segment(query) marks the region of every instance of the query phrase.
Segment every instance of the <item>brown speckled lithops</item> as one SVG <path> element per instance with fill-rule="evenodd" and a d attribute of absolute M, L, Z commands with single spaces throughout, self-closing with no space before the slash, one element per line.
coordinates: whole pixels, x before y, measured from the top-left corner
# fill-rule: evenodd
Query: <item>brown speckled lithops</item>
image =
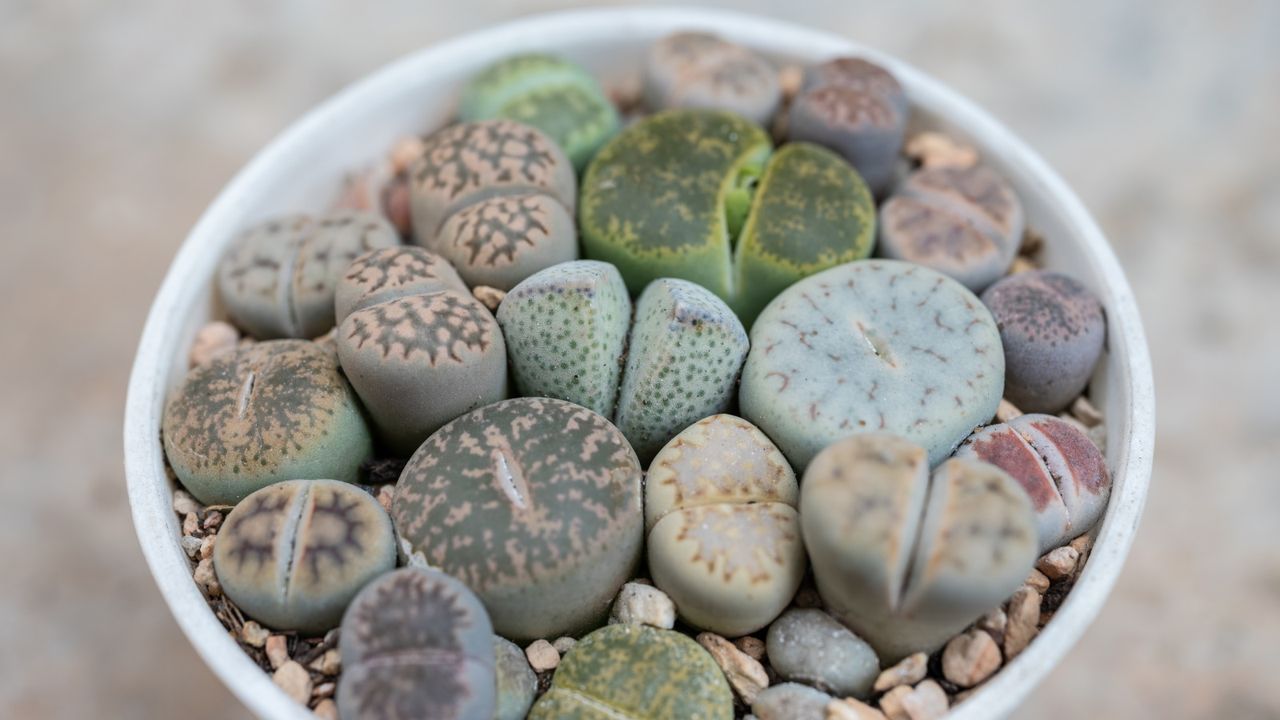
<path fill-rule="evenodd" d="M 745 635 L 765 626 L 786 607 L 803 577 L 806 564 L 795 507 L 799 498 L 795 475 L 777 447 L 754 426 L 738 417 L 721 414 L 704 419 L 681 432 L 656 455 L 646 476 L 645 505 L 649 564 L 655 584 L 673 598 L 681 618 L 691 625 L 730 637 Z"/>
<path fill-rule="evenodd" d="M 485 285 L 507 291 L 533 273 L 556 264 L 576 259 L 578 255 L 576 226 L 572 217 L 560 201 L 546 193 L 523 193 L 486 198 L 468 206 L 450 216 L 434 239 L 425 245 L 450 260 L 469 286 Z"/>
<path fill-rule="evenodd" d="M 1028 574 L 1038 554 L 1034 515 L 1026 494 L 1003 470 L 980 461 L 953 459 L 942 464 L 930 477 L 926 453 L 918 446 L 894 436 L 875 433 L 854 436 L 831 445 L 814 460 L 803 477 L 800 507 L 803 532 L 820 595 L 831 613 L 869 642 L 887 664 L 918 651 L 930 652 L 1011 594 Z"/>
<path fill-rule="evenodd" d="M 218 579 L 225 593 L 249 616 L 277 630 L 296 630 L 318 635 L 336 626 L 351 599 L 367 582 L 394 567 L 396 558 L 393 529 L 387 514 L 372 496 L 354 485 L 330 480 L 294 480 L 277 483 L 251 494 L 232 509 L 218 535 L 213 557 Z"/>
<path fill-rule="evenodd" d="M 453 720 L 493 720 L 496 696 L 492 627 L 481 603 L 460 581 L 433 569 L 403 568 L 373 581 L 357 596 L 342 619 L 341 656 L 343 671 L 337 690 L 339 709 L 343 720 L 391 720 L 401 718 L 449 718 Z"/>
<path fill-rule="evenodd" d="M 641 471 L 634 452 L 617 428 L 595 412 L 563 401 L 541 398 L 520 398 L 496 403 L 460 417 L 432 435 L 412 458 L 402 474 L 391 512 L 405 551 L 462 580 L 482 599 L 498 632 L 516 641 L 550 638 L 587 629 L 603 619 L 612 600 L 638 561 L 642 542 Z"/>
<path fill-rule="evenodd" d="M 653 111 L 675 108 L 703 108 L 727 110 L 743 116 L 759 125 L 768 125 L 781 101 L 781 90 L 777 72 L 768 61 L 751 50 L 706 33 L 680 32 L 662 38 L 650 48 L 645 66 L 644 93 L 646 105 Z"/>
<path fill-rule="evenodd" d="M 450 289 L 466 292 L 466 286 L 452 265 L 439 255 L 415 246 L 400 246 L 370 252 L 357 257 L 348 267 L 335 291 L 335 305 L 336 319 L 339 324 L 352 312 L 398 298 Z"/>
<path fill-rule="evenodd" d="M 233 504 L 259 488 L 281 480 L 304 478 L 329 478 L 355 482 L 360 464 L 372 453 L 372 441 L 357 400 L 332 355 L 310 341 L 278 339 L 225 351 L 205 364 L 192 369 L 166 405 L 161 429 L 167 458 L 184 486 L 197 498 L 206 504 Z"/>

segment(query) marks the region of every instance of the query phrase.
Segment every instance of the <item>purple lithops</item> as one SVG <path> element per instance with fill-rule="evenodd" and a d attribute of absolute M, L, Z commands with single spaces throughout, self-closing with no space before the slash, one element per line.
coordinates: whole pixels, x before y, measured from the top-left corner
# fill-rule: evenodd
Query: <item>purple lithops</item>
<path fill-rule="evenodd" d="M 759 125 L 768 125 L 781 102 L 781 90 L 777 72 L 766 59 L 746 48 L 710 34 L 697 32 L 680 32 L 662 38 L 650 49 L 645 67 L 644 90 L 645 104 L 653 111 L 675 108 L 699 108 L 727 110 L 739 114 Z"/>
<path fill-rule="evenodd" d="M 967 439 L 957 451 L 956 457 L 978 459 L 1000 467 L 1024 487 L 1035 509 L 1040 552 L 1047 552 L 1090 530 L 1105 510 L 1110 493 L 1111 479 L 1102 454 L 1087 436 L 1071 423 L 1051 415 L 1031 414 L 1020 416 L 1006 423 L 982 428 Z"/>
<path fill-rule="evenodd" d="M 343 670 L 336 694 L 340 716 L 345 720 L 390 720 L 400 718 L 450 718 L 456 720 L 493 720 L 496 705 L 495 656 L 491 624 L 481 603 L 463 583 L 437 570 L 407 567 L 383 575 L 359 593 L 342 619 L 340 651 Z"/>
<path fill-rule="evenodd" d="M 1088 384 L 1103 349 L 1106 327 L 1102 306 L 1094 294 L 1073 277 L 1050 271 L 1033 271 L 1011 275 L 988 288 L 981 296 L 999 326 L 1006 362 L 1006 382 L 1005 397 L 1025 412 L 1050 413 L 1059 411 L 1073 401 Z"/>
<path fill-rule="evenodd" d="M 1005 179 L 989 167 L 979 165 L 967 168 L 949 167 L 926 168 L 913 173 L 880 208 L 878 246 L 881 255 L 927 266 L 951 276 L 974 292 L 980 292 L 1005 273 L 1015 256 L 1024 231 L 1024 214 L 1017 194 Z"/>

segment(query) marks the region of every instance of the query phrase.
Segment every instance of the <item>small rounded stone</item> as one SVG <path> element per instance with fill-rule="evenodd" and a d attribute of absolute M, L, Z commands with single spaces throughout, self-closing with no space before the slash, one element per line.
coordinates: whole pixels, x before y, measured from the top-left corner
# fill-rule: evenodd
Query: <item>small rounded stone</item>
<path fill-rule="evenodd" d="M 674 626 L 676 613 L 674 604 L 669 596 L 657 587 L 635 582 L 627 582 L 622 588 L 614 602 L 610 612 L 609 623 L 638 623 L 669 630 Z"/>
<path fill-rule="evenodd" d="M 337 626 L 349 602 L 366 583 L 395 567 L 395 544 L 390 518 L 372 496 L 355 485 L 331 480 L 288 480 L 263 488 L 243 499 L 228 515 L 213 553 L 214 566 L 224 592 L 249 616 L 272 628 L 318 634 Z"/>
<path fill-rule="evenodd" d="M 975 629 L 955 637 L 946 645 L 942 658 L 943 675 L 950 681 L 963 688 L 970 688 L 989 678 L 1001 666 L 1001 654 L 996 642 L 984 631 Z"/>
<path fill-rule="evenodd" d="M 343 671 L 336 691 L 340 714 L 344 720 L 378 720 L 417 717 L 447 717 L 462 720 L 493 720 L 497 702 L 494 641 L 491 624 L 478 598 L 459 581 L 439 571 L 408 566 L 386 574 L 366 586 L 352 602 L 342 620 L 340 649 Z"/>
<path fill-rule="evenodd" d="M 258 489 L 280 480 L 327 478 L 355 482 L 361 463 L 372 453 L 372 440 L 358 401 L 333 356 L 309 340 L 278 340 L 252 344 L 219 354 L 205 364 L 192 369 L 168 401 L 162 420 L 163 443 L 168 461 L 187 490 L 204 504 L 233 504 Z"/>
<path fill-rule="evenodd" d="M 765 59 L 747 48 L 724 40 L 710 34 L 697 32 L 678 32 L 660 39 L 649 51 L 645 66 L 644 89 L 645 103 L 652 112 L 674 108 L 700 108 L 726 110 L 743 116 L 759 125 L 768 125 L 781 102 L 781 89 L 777 70 Z"/>
<path fill-rule="evenodd" d="M 546 193 L 522 193 L 488 198 L 472 204 L 453 214 L 427 247 L 450 261 L 469 286 L 484 285 L 507 291 L 527 277 L 542 269 L 578 258 L 577 233 L 573 218 L 561 203 Z"/>
<path fill-rule="evenodd" d="M 760 720 L 826 720 L 826 707 L 833 699 L 831 695 L 804 684 L 792 682 L 785 682 L 768 687 L 759 693 L 751 705 L 751 712 Z"/>
<path fill-rule="evenodd" d="M 225 321 L 213 321 L 203 326 L 196 334 L 189 353 L 189 367 L 196 367 L 209 361 L 212 357 L 221 352 L 235 347 L 239 339 L 239 334 L 235 327 Z"/>
<path fill-rule="evenodd" d="M 642 544 L 641 469 L 633 451 L 616 427 L 594 412 L 568 402 L 543 398 L 521 398 L 494 403 L 456 419 L 428 438 L 402 473 L 391 512 L 406 551 L 462 580 L 482 599 L 500 635 L 522 641 L 579 632 L 603 621 L 611 602 L 637 562 Z"/>
<path fill-rule="evenodd" d="M 1026 413 L 1054 413 L 1069 405 L 1086 387 L 1102 352 L 1107 328 L 1102 307 L 1096 296 L 1075 279 L 1063 274 L 1049 271 L 1030 271 L 1010 276 L 994 284 L 982 294 L 982 300 L 995 318 L 1000 330 L 1007 372 L 1005 396 Z"/>
<path fill-rule="evenodd" d="M 534 700 L 537 688 L 537 677 L 526 658 L 523 650 L 513 643 L 496 635 L 493 639 L 495 655 L 495 667 L 497 692 L 496 701 L 496 710 L 493 720 L 522 720 L 526 715 Z"/>
<path fill-rule="evenodd" d="M 438 254 L 416 246 L 399 246 L 371 251 L 355 258 L 345 271 L 335 290 L 335 308 L 336 320 L 339 325 L 353 312 L 399 298 L 448 290 L 467 291 L 466 285 L 451 264 Z"/>
<path fill-rule="evenodd" d="M 791 609 L 770 625 L 766 641 L 766 646 L 770 664 L 781 677 L 814 685 L 837 696 L 867 697 L 880 670 L 879 661 L 871 646 L 823 611 L 815 609 Z"/>

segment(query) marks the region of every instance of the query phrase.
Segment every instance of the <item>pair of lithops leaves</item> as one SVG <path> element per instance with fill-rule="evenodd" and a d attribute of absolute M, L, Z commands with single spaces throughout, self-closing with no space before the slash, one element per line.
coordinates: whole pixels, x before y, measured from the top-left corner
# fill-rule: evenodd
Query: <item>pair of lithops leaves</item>
<path fill-rule="evenodd" d="M 725 410 L 732 402 L 738 374 L 748 349 L 748 337 L 740 321 L 720 298 L 694 283 L 664 277 L 649 284 L 633 306 L 619 270 L 607 263 L 583 260 L 558 265 L 531 276 L 506 295 L 497 312 L 509 352 L 511 370 L 519 395 L 562 398 L 611 418 L 645 462 L 679 431 L 701 418 Z"/>
<path fill-rule="evenodd" d="M 649 49 L 644 68 L 643 95 L 645 104 L 651 112 L 677 108 L 696 108 L 725 110 L 736 113 L 761 126 L 769 126 L 781 102 L 782 92 L 777 70 L 764 58 L 747 48 L 704 32 L 678 32 L 661 39 Z"/>

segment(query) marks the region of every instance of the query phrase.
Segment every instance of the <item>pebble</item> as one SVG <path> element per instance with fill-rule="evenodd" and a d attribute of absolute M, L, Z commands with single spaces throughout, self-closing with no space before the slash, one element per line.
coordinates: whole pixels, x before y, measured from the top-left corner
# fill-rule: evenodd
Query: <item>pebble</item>
<path fill-rule="evenodd" d="M 769 686 L 769 677 L 760 662 L 746 654 L 725 638 L 710 632 L 702 632 L 696 638 L 697 642 L 709 652 L 728 680 L 732 690 L 748 705 L 752 704 L 759 692 Z"/>
<path fill-rule="evenodd" d="M 195 559 L 203 542 L 202 539 L 191 535 L 184 535 L 180 542 L 183 549 L 189 558 Z"/>
<path fill-rule="evenodd" d="M 913 685 L 921 681 L 927 673 L 928 656 L 921 651 L 908 656 L 900 661 L 895 665 L 881 672 L 875 681 L 873 688 L 875 692 L 880 693 L 902 685 Z"/>
<path fill-rule="evenodd" d="M 297 702 L 305 705 L 310 700 L 312 689 L 312 682 L 309 674 L 297 661 L 289 660 L 279 667 L 273 675 L 273 681 L 291 698 Z"/>
<path fill-rule="evenodd" d="M 182 527 L 182 532 L 184 536 L 189 535 L 194 535 L 199 529 L 199 519 L 195 512 L 187 512 L 183 520 Z"/>
<path fill-rule="evenodd" d="M 381 506 L 387 511 L 391 512 L 392 502 L 394 497 L 395 485 L 390 484 L 380 487 L 377 493 L 376 498 Z"/>
<path fill-rule="evenodd" d="M 1008 623 L 1004 638 L 1004 654 L 1006 662 L 1010 661 L 1026 648 L 1036 634 L 1040 615 L 1041 596 L 1033 587 L 1023 586 L 1012 595 L 1008 607 Z"/>
<path fill-rule="evenodd" d="M 417 136 L 407 136 L 397 141 L 391 151 L 389 157 L 392 171 L 397 174 L 407 172 L 410 166 L 423 153 L 424 145 L 423 139 Z"/>
<path fill-rule="evenodd" d="M 733 641 L 734 645 L 745 654 L 758 661 L 764 659 L 766 652 L 766 646 L 764 641 L 754 636 L 744 636 Z"/>
<path fill-rule="evenodd" d="M 316 685 L 312 692 L 312 699 L 326 699 L 334 696 L 336 689 L 336 684 L 331 681 Z"/>
<path fill-rule="evenodd" d="M 179 489 L 174 491 L 173 498 L 173 510 L 180 516 L 184 517 L 189 514 L 198 513 L 201 506 L 190 494 L 183 490 Z"/>
<path fill-rule="evenodd" d="M 1023 584 L 1033 589 L 1038 593 L 1044 593 L 1048 588 L 1050 584 L 1049 578 L 1042 572 L 1038 569 L 1033 569 Z"/>
<path fill-rule="evenodd" d="M 1071 406 L 1070 411 L 1073 416 L 1087 427 L 1091 428 L 1101 424 L 1104 418 L 1102 414 L 1090 401 L 1087 397 L 1082 395 L 1075 400 Z"/>
<path fill-rule="evenodd" d="M 1007 422 L 1024 414 L 1018 407 L 1006 399 L 1002 398 L 996 410 L 996 420 L 1001 423 Z"/>
<path fill-rule="evenodd" d="M 199 558 L 202 560 L 208 559 L 212 557 L 217 535 L 210 534 L 201 539 L 198 551 Z"/>
<path fill-rule="evenodd" d="M 913 692 L 912 686 L 901 685 L 893 688 L 880 698 L 879 707 L 888 720 L 910 720 L 902 700 Z"/>
<path fill-rule="evenodd" d="M 1081 554 L 1074 548 L 1068 545 L 1054 549 L 1040 558 L 1036 565 L 1036 569 L 1044 575 L 1051 581 L 1058 580 L 1071 576 L 1075 571 Z"/>
<path fill-rule="evenodd" d="M 564 636 L 557 639 L 551 644 L 562 657 L 570 651 L 576 645 L 577 641 L 574 637 Z"/>
<path fill-rule="evenodd" d="M 999 645 L 1002 641 L 1007 627 L 1008 619 L 1007 615 L 1003 608 L 995 608 L 984 615 L 977 623 L 977 627 L 989 633 Z"/>
<path fill-rule="evenodd" d="M 530 644 L 525 650 L 526 656 L 532 668 L 539 673 L 554 669 L 560 664 L 560 653 L 548 642 L 544 639 L 539 639 Z"/>
<path fill-rule="evenodd" d="M 324 699 L 314 707 L 313 713 L 322 720 L 339 720 L 337 705 L 332 699 Z"/>
<path fill-rule="evenodd" d="M 650 585 L 633 582 L 624 584 L 612 607 L 608 624 L 644 624 L 663 629 L 672 629 L 675 621 L 675 606 L 669 597 L 659 589 Z"/>
<path fill-rule="evenodd" d="M 262 648 L 271 633 L 254 620 L 249 620 L 245 622 L 240 631 L 241 640 L 245 643 L 253 647 Z"/>
<path fill-rule="evenodd" d="M 946 714 L 949 706 L 949 702 L 945 692 L 938 683 L 930 679 L 922 682 L 910 693 L 902 697 L 902 705 L 907 715 L 910 720 L 934 720 Z"/>
<path fill-rule="evenodd" d="M 933 131 L 925 131 L 914 136 L 906 142 L 904 150 L 907 156 L 917 161 L 925 167 L 949 167 L 966 168 L 975 166 L 979 159 L 977 151 L 971 146 L 958 141 L 945 134 Z"/>
<path fill-rule="evenodd" d="M 759 693 L 751 706 L 752 713 L 762 720 L 825 720 L 827 707 L 833 699 L 830 695 L 803 684 L 789 682 L 772 686 Z"/>
<path fill-rule="evenodd" d="M 537 676 L 530 666 L 523 651 L 515 644 L 499 636 L 494 636 L 496 688 L 497 688 L 496 709 L 493 720 L 521 720 L 526 716 L 535 698 L 538 682 Z"/>
<path fill-rule="evenodd" d="M 216 531 L 222 524 L 224 517 L 222 513 L 218 511 L 210 511 L 200 526 L 206 531 L 209 532 Z"/>
<path fill-rule="evenodd" d="M 1069 546 L 1075 549 L 1082 558 L 1091 548 L 1093 544 L 1093 536 L 1086 534 L 1072 540 L 1069 544 Z"/>
<path fill-rule="evenodd" d="M 1007 274 L 1010 275 L 1034 271 L 1040 269 L 1036 263 L 1022 255 L 1015 257 L 1011 264 Z"/>
<path fill-rule="evenodd" d="M 270 635 L 265 642 L 265 648 L 268 659 L 273 669 L 278 669 L 290 660 L 287 647 L 287 638 L 282 635 Z"/>
<path fill-rule="evenodd" d="M 341 665 L 340 652 L 336 649 L 329 649 L 313 661 L 310 665 L 311 669 L 316 670 L 327 676 L 336 676 L 341 670 Z"/>
<path fill-rule="evenodd" d="M 500 289 L 484 285 L 477 285 L 471 289 L 473 296 L 492 312 L 496 312 L 503 299 L 505 298 L 506 292 Z"/>
<path fill-rule="evenodd" d="M 205 595 L 211 598 L 221 595 L 221 587 L 217 578 L 211 559 L 202 559 L 196 566 L 193 576 L 195 581 Z"/>
<path fill-rule="evenodd" d="M 942 670 L 946 679 L 963 688 L 973 687 L 991 676 L 1001 665 L 1000 651 L 994 639 L 983 630 L 971 630 L 952 639 L 945 647 L 942 658 Z"/>
<path fill-rule="evenodd" d="M 189 367 L 195 367 L 206 362 L 219 352 L 236 346 L 239 339 L 239 332 L 230 324 L 223 321 L 214 321 L 203 326 L 196 334 L 189 353 Z"/>
<path fill-rule="evenodd" d="M 881 711 L 854 698 L 833 699 L 825 708 L 825 720 L 885 720 L 885 716 Z"/>
<path fill-rule="evenodd" d="M 867 696 L 879 671 L 879 659 L 868 644 L 825 612 L 813 609 L 792 609 L 783 614 L 769 628 L 766 643 L 767 655 L 772 666 L 783 678 L 805 682 L 843 696 Z"/>

